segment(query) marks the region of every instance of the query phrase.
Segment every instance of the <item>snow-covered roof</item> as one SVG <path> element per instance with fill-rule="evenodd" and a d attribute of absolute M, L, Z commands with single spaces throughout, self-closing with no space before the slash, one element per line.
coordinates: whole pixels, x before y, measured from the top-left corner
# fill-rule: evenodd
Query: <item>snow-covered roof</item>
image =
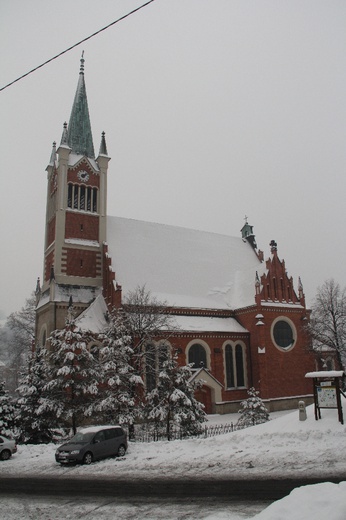
<path fill-rule="evenodd" d="M 72 152 L 69 154 L 68 165 L 69 167 L 73 167 L 77 165 L 80 162 L 84 160 L 88 161 L 95 172 L 99 172 L 99 168 L 98 164 L 96 160 L 90 157 L 86 157 L 82 154 L 77 154 Z"/>
<path fill-rule="evenodd" d="M 73 302 L 88 303 L 93 301 L 96 297 L 102 293 L 102 287 L 94 287 L 63 285 L 57 284 L 54 282 L 50 282 L 55 284 L 53 290 L 52 301 L 59 302 L 63 302 L 68 303 L 71 296 L 73 301 Z M 37 306 L 37 310 L 50 301 L 50 289 L 49 289 L 43 293 Z"/>
<path fill-rule="evenodd" d="M 234 309 L 255 304 L 255 279 L 257 270 L 259 276 L 266 271 L 265 264 L 260 262 L 250 244 L 241 238 L 172 226 L 117 217 L 107 217 L 107 241 L 113 269 L 116 274 L 116 281 L 122 286 L 125 293 L 145 284 L 153 295 L 173 306 L 195 308 Z"/>
<path fill-rule="evenodd" d="M 195 332 L 200 332 L 204 331 L 215 332 L 240 333 L 244 333 L 249 332 L 245 328 L 238 323 L 234 318 L 204 317 L 206 316 L 174 316 L 174 319 L 179 329 L 186 332 L 190 331 Z"/>
<path fill-rule="evenodd" d="M 316 372 L 310 372 L 305 374 L 305 377 L 308 378 L 330 378 L 341 377 L 345 374 L 344 373 L 343 371 L 320 371 Z"/>
<path fill-rule="evenodd" d="M 100 333 L 104 332 L 108 325 L 106 317 L 108 310 L 104 299 L 102 295 L 99 295 L 91 305 L 80 314 L 76 320 L 76 324 L 81 330 L 88 331 L 95 333 Z"/>

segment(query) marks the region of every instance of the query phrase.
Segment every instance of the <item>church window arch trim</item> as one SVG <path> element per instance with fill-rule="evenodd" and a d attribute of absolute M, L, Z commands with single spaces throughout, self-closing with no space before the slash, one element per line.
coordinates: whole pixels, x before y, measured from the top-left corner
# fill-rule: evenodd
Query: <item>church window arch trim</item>
<path fill-rule="evenodd" d="M 189 364 L 194 363 L 193 369 L 197 369 L 201 368 L 210 369 L 211 365 L 211 353 L 209 345 L 204 341 L 198 338 L 190 341 L 186 348 L 186 363 Z"/>

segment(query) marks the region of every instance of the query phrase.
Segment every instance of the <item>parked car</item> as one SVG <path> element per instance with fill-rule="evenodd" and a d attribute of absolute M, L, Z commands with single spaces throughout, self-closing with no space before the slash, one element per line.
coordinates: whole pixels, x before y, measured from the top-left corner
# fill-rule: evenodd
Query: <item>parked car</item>
<path fill-rule="evenodd" d="M 13 454 L 17 452 L 17 446 L 16 441 L 7 438 L 2 435 L 0 437 L 0 460 L 8 460 L 12 455 Z"/>
<path fill-rule="evenodd" d="M 90 464 L 94 461 L 100 459 L 117 455 L 124 456 L 127 449 L 127 433 L 119 426 L 109 426 L 104 426 L 90 427 L 82 429 L 67 442 L 62 445 L 56 450 L 55 457 L 56 461 L 61 464 L 72 463 L 77 463 Z"/>

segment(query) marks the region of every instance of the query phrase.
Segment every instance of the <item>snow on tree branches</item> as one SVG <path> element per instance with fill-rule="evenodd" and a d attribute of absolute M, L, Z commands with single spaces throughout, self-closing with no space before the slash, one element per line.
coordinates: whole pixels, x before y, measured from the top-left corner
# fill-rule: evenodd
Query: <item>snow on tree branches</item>
<path fill-rule="evenodd" d="M 241 409 L 239 410 L 240 418 L 238 419 L 237 426 L 240 428 L 244 428 L 252 426 L 266 422 L 269 420 L 269 414 L 262 400 L 259 396 L 259 392 L 252 387 L 248 391 L 249 397 L 245 400 L 241 402 Z"/>
<path fill-rule="evenodd" d="M 202 404 L 194 398 L 195 385 L 191 383 L 191 378 L 193 373 L 190 365 L 184 366 L 179 366 L 176 359 L 176 354 L 164 362 L 161 370 L 158 376 L 158 385 L 147 396 L 147 402 L 146 407 L 148 420 L 153 422 L 156 429 L 165 428 L 167 439 L 171 440 L 171 431 L 173 426 L 179 426 L 183 435 L 192 435 L 200 432 L 202 424 L 206 419 Z"/>

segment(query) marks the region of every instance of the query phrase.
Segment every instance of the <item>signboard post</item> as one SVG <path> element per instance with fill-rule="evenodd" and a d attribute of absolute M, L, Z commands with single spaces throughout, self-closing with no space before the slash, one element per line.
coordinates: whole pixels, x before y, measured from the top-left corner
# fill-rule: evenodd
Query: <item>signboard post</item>
<path fill-rule="evenodd" d="M 311 372 L 306 374 L 305 377 L 313 379 L 314 391 L 315 417 L 316 420 L 321 419 L 321 409 L 331 408 L 338 410 L 338 416 L 340 424 L 344 424 L 343 419 L 343 410 L 342 410 L 340 382 L 345 375 L 343 371 L 321 371 L 319 372 Z"/>

